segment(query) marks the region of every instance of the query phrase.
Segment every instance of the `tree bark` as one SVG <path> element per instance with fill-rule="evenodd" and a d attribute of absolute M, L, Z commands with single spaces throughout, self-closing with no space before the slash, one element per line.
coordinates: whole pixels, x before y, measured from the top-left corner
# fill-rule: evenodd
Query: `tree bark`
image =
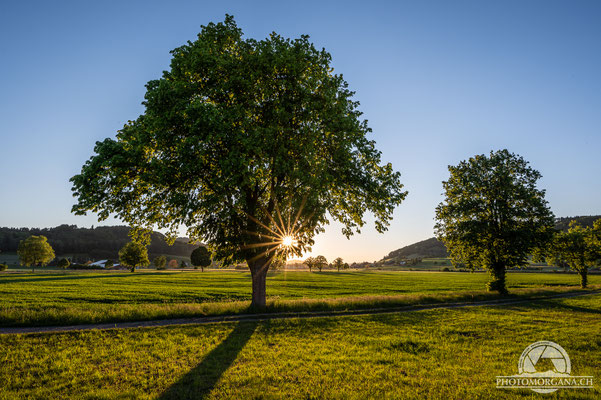
<path fill-rule="evenodd" d="M 583 289 L 587 287 L 588 280 L 587 271 L 588 273 L 587 268 L 583 268 L 579 270 L 580 280 L 580 285 Z"/>
<path fill-rule="evenodd" d="M 492 279 L 487 283 L 487 287 L 488 291 L 498 291 L 502 295 L 508 294 L 505 281 L 506 273 L 505 264 L 497 262 L 492 265 L 489 269 L 489 273 Z"/>
<path fill-rule="evenodd" d="M 248 264 L 251 270 L 252 282 L 252 298 L 251 307 L 257 309 L 261 309 L 265 308 L 266 304 L 266 278 L 269 266 L 266 259 L 261 259 Z"/>

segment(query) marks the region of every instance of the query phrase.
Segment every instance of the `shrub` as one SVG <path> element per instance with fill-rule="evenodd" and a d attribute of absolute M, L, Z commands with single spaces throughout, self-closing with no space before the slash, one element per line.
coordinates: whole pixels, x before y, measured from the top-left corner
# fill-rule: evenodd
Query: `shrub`
<path fill-rule="evenodd" d="M 5 264 L 0 264 L 0 271 L 4 271 L 7 270 L 8 266 Z"/>

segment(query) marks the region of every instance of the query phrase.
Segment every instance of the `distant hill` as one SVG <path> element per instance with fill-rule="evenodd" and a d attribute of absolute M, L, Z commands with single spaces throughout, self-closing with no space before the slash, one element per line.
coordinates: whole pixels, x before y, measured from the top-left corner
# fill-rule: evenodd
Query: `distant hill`
<path fill-rule="evenodd" d="M 557 218 L 555 228 L 562 231 L 566 231 L 569 229 L 569 225 L 570 221 L 575 220 L 581 225 L 585 227 L 592 227 L 594 222 L 601 217 L 601 215 L 594 216 L 585 216 L 565 217 Z"/>
<path fill-rule="evenodd" d="M 0 249 L 3 253 L 16 252 L 20 241 L 32 235 L 45 235 L 58 257 L 66 255 L 73 256 L 75 260 L 82 261 L 104 259 L 118 260 L 118 250 L 131 240 L 128 235 L 130 228 L 126 226 L 104 226 L 88 228 L 80 228 L 75 225 L 62 225 L 52 228 L 16 228 L 0 227 Z M 161 255 L 169 255 L 181 257 L 189 257 L 191 253 L 197 246 L 188 244 L 186 238 L 178 238 L 172 246 L 168 245 L 163 234 L 154 231 L 151 235 L 151 243 L 148 249 L 150 257 Z"/>
<path fill-rule="evenodd" d="M 404 247 L 391 252 L 382 260 L 399 259 L 424 258 L 425 257 L 447 257 L 448 255 L 446 248 L 443 243 L 439 241 L 434 237 Z"/>
<path fill-rule="evenodd" d="M 433 237 L 390 252 L 382 261 L 399 259 L 424 258 L 433 258 L 448 257 L 448 253 L 444 244 Z M 592 226 L 594 221 L 601 218 L 601 214 L 594 216 L 585 216 L 565 217 L 557 218 L 555 227 L 559 230 L 566 231 L 568 230 L 570 221 L 575 220 L 579 222 L 582 226 L 588 227 Z"/>

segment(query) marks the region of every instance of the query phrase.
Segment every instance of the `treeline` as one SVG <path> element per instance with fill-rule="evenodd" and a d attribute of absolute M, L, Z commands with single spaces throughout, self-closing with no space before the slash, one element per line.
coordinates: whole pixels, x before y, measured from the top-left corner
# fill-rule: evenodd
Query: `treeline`
<path fill-rule="evenodd" d="M 18 228 L 0 227 L 0 251 L 5 252 L 16 252 L 20 241 L 25 239 L 32 235 L 42 235 L 48 238 L 48 241 L 58 256 L 68 255 L 79 261 L 106 259 L 118 260 L 118 251 L 132 239 L 128 236 L 130 228 L 126 226 L 104 226 L 88 228 L 80 228 L 75 225 L 62 225 L 52 228 Z M 151 243 L 147 249 L 150 256 L 169 255 L 184 257 L 190 257 L 191 252 L 198 246 L 188 244 L 186 240 L 178 239 L 171 247 L 165 240 L 165 235 L 154 231 L 151 235 Z"/>

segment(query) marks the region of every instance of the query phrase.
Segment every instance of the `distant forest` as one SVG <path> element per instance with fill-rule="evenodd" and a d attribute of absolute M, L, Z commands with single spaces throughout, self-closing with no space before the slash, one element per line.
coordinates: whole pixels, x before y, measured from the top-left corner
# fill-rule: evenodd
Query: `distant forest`
<path fill-rule="evenodd" d="M 443 243 L 434 238 L 430 238 L 404 247 L 391 252 L 380 261 L 394 260 L 394 261 L 411 259 L 414 258 L 439 258 L 448 257 L 448 253 Z M 585 227 L 592 227 L 594 221 L 601 218 L 601 214 L 594 216 L 586 216 L 564 217 L 557 218 L 555 228 L 562 231 L 568 231 L 570 221 L 575 220 Z"/>
<path fill-rule="evenodd" d="M 20 241 L 32 235 L 45 235 L 58 257 L 65 256 L 73 257 L 74 261 L 83 262 L 90 260 L 109 259 L 118 260 L 118 252 L 130 239 L 128 235 L 130 228 L 126 226 L 104 226 L 88 228 L 79 228 L 75 225 L 62 225 L 52 228 L 16 228 L 0 227 L 0 250 L 4 253 L 16 252 Z M 187 239 L 177 239 L 172 246 L 168 245 L 163 234 L 154 231 L 151 236 L 151 243 L 148 249 L 150 256 L 167 255 L 182 257 L 190 257 L 191 252 L 198 246 L 187 243 Z"/>

